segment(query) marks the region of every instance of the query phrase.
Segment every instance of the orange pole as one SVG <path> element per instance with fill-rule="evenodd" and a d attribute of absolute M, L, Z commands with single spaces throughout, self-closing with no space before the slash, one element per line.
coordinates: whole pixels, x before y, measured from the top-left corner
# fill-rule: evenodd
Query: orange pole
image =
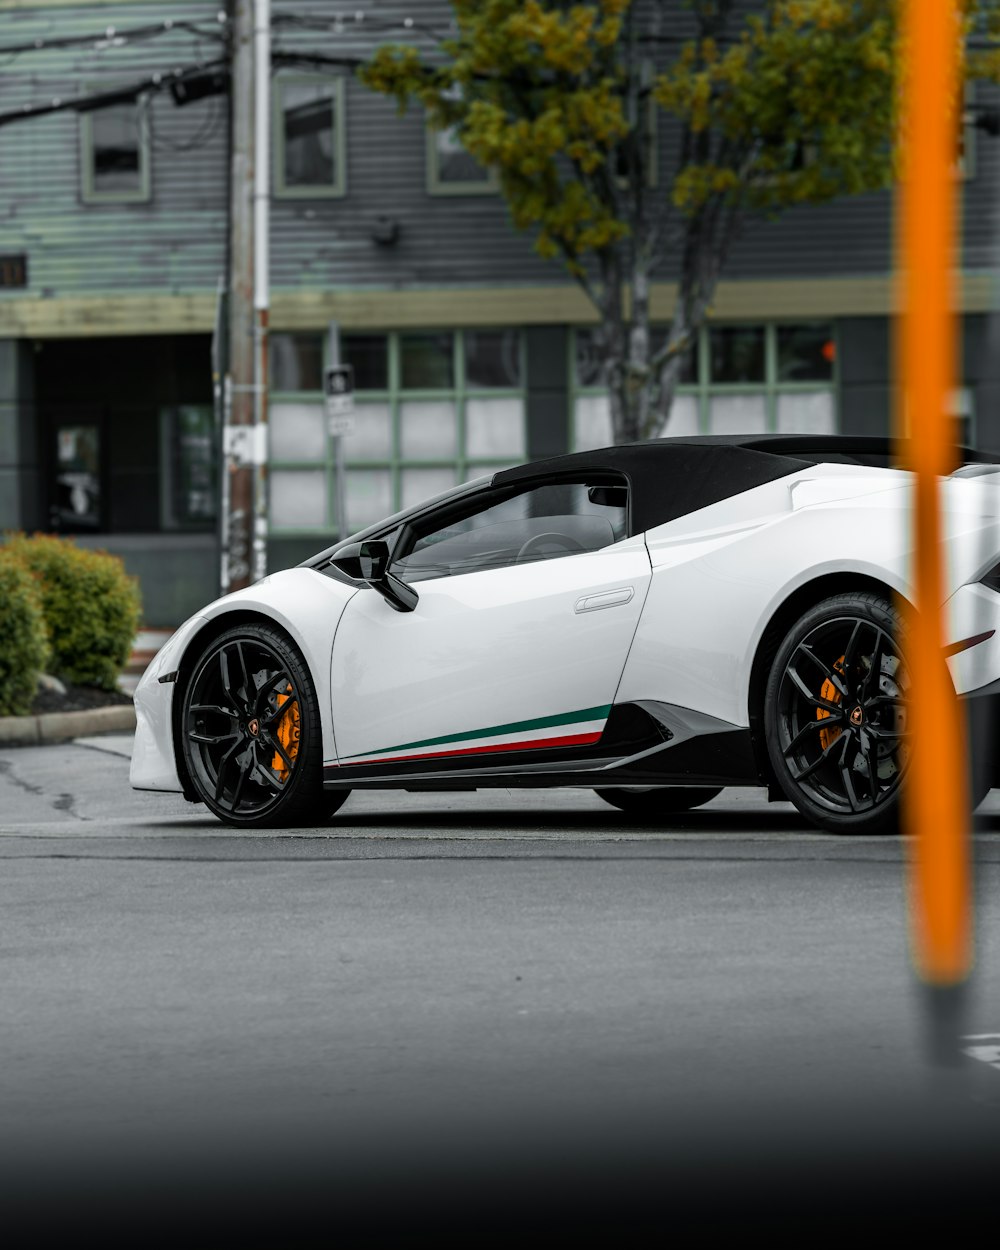
<path fill-rule="evenodd" d="M 973 958 L 968 800 L 963 719 L 943 655 L 943 577 L 939 478 L 952 471 L 955 452 L 946 412 L 955 374 L 956 325 L 953 280 L 956 236 L 956 176 L 960 51 L 960 31 L 956 0 L 906 0 L 904 11 L 903 176 L 898 203 L 904 310 L 900 335 L 901 401 L 897 407 L 897 425 L 909 420 L 909 453 L 915 474 L 914 517 L 914 611 L 909 611 L 905 651 L 910 680 L 909 725 L 912 745 L 903 796 L 904 830 L 910 834 L 910 887 L 913 956 L 919 973 L 932 986 L 955 986 L 969 975 Z"/>

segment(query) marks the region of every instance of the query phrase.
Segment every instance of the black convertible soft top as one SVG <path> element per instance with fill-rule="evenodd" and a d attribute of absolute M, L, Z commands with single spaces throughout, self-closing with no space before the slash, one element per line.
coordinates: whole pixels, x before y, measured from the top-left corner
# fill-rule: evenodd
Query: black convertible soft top
<path fill-rule="evenodd" d="M 497 473 L 491 481 L 494 488 L 512 487 L 540 479 L 571 480 L 581 474 L 587 477 L 624 477 L 630 485 L 630 534 L 636 534 L 820 463 L 836 463 L 875 467 L 906 464 L 905 446 L 882 436 L 769 434 L 765 435 L 670 437 L 570 454 L 532 462 Z M 958 449 L 963 463 L 1000 463 L 999 457 L 965 448 Z M 368 537 L 407 518 L 409 511 L 367 528 L 354 537 Z M 306 566 L 321 567 L 346 539 L 303 562 Z M 457 497 L 450 506 L 461 508 L 465 502 Z"/>
<path fill-rule="evenodd" d="M 764 435 L 665 438 L 571 454 L 535 462 L 497 473 L 493 486 L 511 485 L 540 477 L 571 477 L 577 473 L 594 474 L 605 472 L 625 476 L 631 488 L 630 532 L 638 533 L 820 463 L 838 463 L 887 468 L 905 458 L 905 447 L 884 436 L 770 434 Z M 962 447 L 961 458 L 964 462 L 994 462 L 997 458 Z"/>
<path fill-rule="evenodd" d="M 630 533 L 639 533 L 738 494 L 808 468 L 814 460 L 728 438 L 670 438 L 570 454 L 521 466 L 495 474 L 493 486 L 502 487 L 544 477 L 569 479 L 579 474 L 591 476 L 607 473 L 626 478 L 630 487 Z"/>

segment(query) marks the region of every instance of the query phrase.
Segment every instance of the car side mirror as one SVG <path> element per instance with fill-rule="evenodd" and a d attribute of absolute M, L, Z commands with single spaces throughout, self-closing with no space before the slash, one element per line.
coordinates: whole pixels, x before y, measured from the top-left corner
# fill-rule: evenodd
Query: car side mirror
<path fill-rule="evenodd" d="M 331 563 L 352 580 L 366 584 L 377 590 L 393 609 L 400 612 L 411 612 L 416 606 L 419 597 L 414 589 L 389 572 L 389 549 L 385 540 L 366 540 L 344 547 L 332 558 Z"/>
<path fill-rule="evenodd" d="M 613 507 L 625 507 L 627 503 L 628 492 L 626 486 L 610 485 L 603 486 L 593 486 L 588 489 L 588 498 L 590 503 L 600 506 Z"/>

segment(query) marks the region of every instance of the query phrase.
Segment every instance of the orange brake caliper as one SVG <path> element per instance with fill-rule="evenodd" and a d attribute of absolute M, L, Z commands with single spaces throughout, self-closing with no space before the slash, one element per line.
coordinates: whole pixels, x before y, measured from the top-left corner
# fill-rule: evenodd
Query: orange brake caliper
<path fill-rule="evenodd" d="M 300 740 L 300 716 L 298 700 L 295 699 L 289 714 L 281 718 L 277 732 L 278 739 L 290 761 L 294 762 L 297 757 Z M 283 783 L 287 778 L 289 772 L 280 753 L 275 753 L 272 763 L 272 767 Z M 279 709 L 283 707 L 294 691 L 290 683 L 284 692 L 277 694 L 277 704 Z"/>
<path fill-rule="evenodd" d="M 841 730 L 838 726 L 819 730 L 820 745 L 823 751 L 827 750 L 831 744 L 839 738 Z M 831 680 L 826 678 L 821 688 L 821 697 L 827 701 L 839 704 L 843 698 Z M 834 671 L 843 676 L 844 656 L 841 656 L 834 664 Z M 823 708 L 817 708 L 817 719 L 822 720 L 831 716 L 831 712 Z"/>

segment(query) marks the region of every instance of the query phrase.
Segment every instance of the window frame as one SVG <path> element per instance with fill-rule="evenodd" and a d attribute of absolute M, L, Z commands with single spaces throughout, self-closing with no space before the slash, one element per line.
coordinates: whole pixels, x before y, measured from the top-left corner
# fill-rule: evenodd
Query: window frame
<path fill-rule="evenodd" d="M 505 502 L 550 486 L 575 485 L 590 487 L 604 485 L 624 488 L 627 492 L 625 511 L 625 534 L 608 546 L 627 541 L 633 537 L 632 521 L 633 487 L 626 475 L 615 470 L 597 470 L 591 471 L 569 470 L 564 473 L 549 474 L 501 486 L 487 486 L 465 497 L 432 506 L 426 511 L 411 516 L 401 525 L 393 526 L 386 533 L 390 536 L 398 526 L 398 534 L 392 546 L 389 570 L 404 580 L 406 570 L 397 569 L 397 562 L 411 555 L 417 541 L 440 529 L 483 513 Z M 517 561 L 509 564 L 467 570 L 459 574 L 445 574 L 438 578 L 424 578 L 416 580 L 441 580 L 454 576 L 503 571 L 517 566 Z M 576 552 L 566 552 L 567 556 L 589 554 L 606 547 Z M 540 557 L 524 564 L 542 562 L 553 557 Z"/>
<path fill-rule="evenodd" d="M 427 194 L 434 197 L 469 196 L 495 196 L 499 194 L 499 179 L 495 170 L 483 167 L 484 178 L 476 182 L 445 182 L 440 178 L 439 155 L 436 141 L 438 136 L 456 127 L 434 127 L 428 119 L 425 123 L 425 185 Z"/>
<path fill-rule="evenodd" d="M 695 349 L 695 381 L 678 384 L 676 396 L 693 396 L 697 404 L 697 436 L 711 434 L 711 401 L 716 396 L 763 396 L 765 401 L 765 433 L 777 433 L 778 400 L 783 395 L 829 391 L 833 396 L 835 428 L 840 429 L 841 396 L 839 325 L 836 318 L 829 319 L 813 316 L 790 316 L 759 319 L 729 319 L 707 322 L 699 328 Z M 778 369 L 778 330 L 789 326 L 828 324 L 834 347 L 832 378 L 824 381 L 780 381 Z M 761 382 L 717 382 L 712 380 L 710 334 L 713 328 L 763 327 L 765 332 L 764 353 L 764 376 Z M 578 398 L 606 394 L 606 388 L 600 385 L 581 385 L 576 378 L 577 336 L 580 330 L 591 330 L 592 326 L 574 326 L 568 338 L 568 375 L 569 381 L 568 428 L 569 448 L 576 449 L 576 402 Z M 670 437 L 669 423 L 665 434 Z"/>
<path fill-rule="evenodd" d="M 386 330 L 357 326 L 358 334 L 385 334 L 388 350 L 387 387 L 355 392 L 355 414 L 360 415 L 367 404 L 387 407 L 390 425 L 388 456 L 355 456 L 345 447 L 347 476 L 356 471 L 385 471 L 390 482 L 390 503 L 385 518 L 403 511 L 403 473 L 409 469 L 437 469 L 454 471 L 456 485 L 523 462 L 528 457 L 528 417 L 525 334 L 521 327 L 473 326 L 439 328 L 452 336 L 453 388 L 402 389 L 402 336 L 421 332 L 423 326 Z M 466 411 L 469 399 L 514 399 L 521 402 L 522 451 L 516 456 L 469 456 Z M 455 404 L 457 455 L 452 457 L 407 458 L 402 449 L 402 404 L 412 401 L 441 401 Z M 518 335 L 519 387 L 485 387 L 469 385 L 466 376 L 465 334 L 490 331 L 511 330 Z M 272 534 L 282 537 L 313 536 L 336 534 L 336 448 L 324 422 L 324 457 L 316 461 L 268 457 L 269 470 L 323 470 L 326 476 L 326 514 L 323 524 L 311 526 L 276 526 L 270 521 Z M 320 391 L 271 391 L 268 404 L 301 403 L 323 408 L 323 397 Z M 367 532 L 381 524 L 380 520 L 355 528 L 348 514 L 348 531 L 336 536 L 338 544 L 355 532 Z M 322 335 L 324 368 L 330 364 L 328 335 L 320 330 L 315 332 Z M 349 338 L 352 330 L 341 326 L 341 360 L 345 359 L 344 338 Z"/>
<path fill-rule="evenodd" d="M 273 78 L 272 121 L 272 194 L 275 199 L 283 200 L 343 198 L 347 193 L 346 94 L 343 76 L 298 71 L 293 73 L 280 72 Z M 286 85 L 332 85 L 331 109 L 334 150 L 334 179 L 329 185 L 321 184 L 286 186 L 285 181 L 285 164 L 286 142 L 284 127 L 283 95 Z"/>
<path fill-rule="evenodd" d="M 150 100 L 141 97 L 132 102 L 135 112 L 137 143 L 139 158 L 139 187 L 134 190 L 101 191 L 95 187 L 94 142 L 94 117 L 103 110 L 94 109 L 81 113 L 79 121 L 80 190 L 81 202 L 86 205 L 144 203 L 151 202 L 152 192 L 150 131 L 148 120 Z M 84 89 L 89 92 L 106 91 L 110 88 L 106 82 L 99 85 L 87 84 Z M 106 107 L 119 109 L 129 102 L 120 102 Z"/>

